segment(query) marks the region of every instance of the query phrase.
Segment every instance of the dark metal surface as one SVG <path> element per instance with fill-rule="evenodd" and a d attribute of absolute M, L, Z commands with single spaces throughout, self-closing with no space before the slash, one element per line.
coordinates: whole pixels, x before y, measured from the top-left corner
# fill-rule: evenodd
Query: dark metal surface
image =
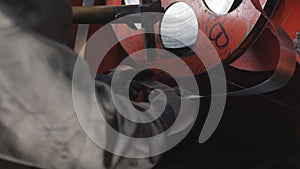
<path fill-rule="evenodd" d="M 299 57 L 300 57 L 300 32 L 295 33 L 297 34 L 297 37 L 294 41 L 295 47 Z"/>

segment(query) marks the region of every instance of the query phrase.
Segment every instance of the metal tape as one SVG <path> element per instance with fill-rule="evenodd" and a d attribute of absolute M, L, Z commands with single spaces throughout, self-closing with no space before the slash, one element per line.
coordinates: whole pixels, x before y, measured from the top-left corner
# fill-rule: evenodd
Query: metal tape
<path fill-rule="evenodd" d="M 296 53 L 293 43 L 286 32 L 283 29 L 270 19 L 263 9 L 259 1 L 260 0 L 251 0 L 251 1 L 258 11 L 260 11 L 263 15 L 268 21 L 270 25 L 270 29 L 271 29 L 278 39 L 280 47 L 280 53 L 278 63 L 276 68 L 273 74 L 270 78 L 263 82 L 255 86 L 235 92 L 231 92 L 226 95 L 230 96 L 238 96 L 253 95 L 257 95 L 274 91 L 279 89 L 285 86 L 290 80 L 294 74 L 294 73 L 296 69 L 296 64 L 297 62 L 295 57 Z"/>

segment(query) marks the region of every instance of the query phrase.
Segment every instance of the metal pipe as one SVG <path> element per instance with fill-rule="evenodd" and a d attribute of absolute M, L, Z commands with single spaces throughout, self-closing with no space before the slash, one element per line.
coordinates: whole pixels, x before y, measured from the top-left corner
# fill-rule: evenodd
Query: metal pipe
<path fill-rule="evenodd" d="M 106 24 L 114 20 L 127 15 L 138 13 L 140 13 L 140 6 L 138 5 L 122 5 L 118 6 L 91 6 L 77 7 L 73 7 L 73 24 Z"/>

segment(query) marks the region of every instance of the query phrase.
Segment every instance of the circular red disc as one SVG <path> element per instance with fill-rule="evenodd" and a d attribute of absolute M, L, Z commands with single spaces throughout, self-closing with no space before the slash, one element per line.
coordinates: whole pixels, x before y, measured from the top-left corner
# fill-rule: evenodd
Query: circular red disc
<path fill-rule="evenodd" d="M 208 9 L 203 0 L 184 0 L 180 2 L 184 2 L 190 6 L 194 11 L 197 17 L 199 29 L 204 32 L 211 41 L 219 55 L 222 62 L 227 65 L 231 63 L 246 51 L 245 50 L 249 47 L 265 28 L 267 24 L 266 20 L 254 6 L 250 0 L 245 0 L 233 11 L 225 15 L 217 15 Z M 182 50 L 181 55 L 182 60 L 188 65 L 194 74 L 199 74 L 204 72 L 208 69 L 212 68 L 218 64 L 219 64 L 219 60 L 210 59 L 210 67 L 205 68 L 203 64 L 193 52 Z M 144 48 L 144 42 L 143 37 L 141 34 L 140 36 L 136 36 L 126 39 L 121 42 L 122 46 L 129 55 Z M 141 31 L 139 30 L 135 30 L 126 25 L 114 25 L 114 29 L 117 37 L 121 38 L 129 35 L 136 31 Z M 270 15 L 272 14 L 278 4 L 278 0 L 260 0 L 260 1 L 266 12 Z M 162 61 L 168 62 L 170 66 L 169 70 L 176 71 L 177 77 L 185 77 L 185 72 L 182 73 L 180 69 L 176 69 L 176 65 L 172 64 L 172 60 L 164 60 L 161 57 Z M 177 1 L 173 0 L 162 0 L 162 5 L 165 9 Z M 156 41 L 158 47 L 162 46 L 158 35 Z M 201 42 L 197 41 L 195 45 L 190 48 L 198 48 Z M 116 4 L 116 0 L 113 4 L 107 4 L 109 5 L 117 5 L 121 4 L 121 0 Z M 159 30 L 159 24 L 155 25 L 155 30 Z"/>

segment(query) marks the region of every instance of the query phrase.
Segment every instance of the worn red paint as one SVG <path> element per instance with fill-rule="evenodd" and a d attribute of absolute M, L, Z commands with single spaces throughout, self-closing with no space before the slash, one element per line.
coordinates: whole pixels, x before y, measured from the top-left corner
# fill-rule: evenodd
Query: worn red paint
<path fill-rule="evenodd" d="M 279 56 L 279 45 L 277 40 L 274 34 L 268 30 L 265 30 L 254 45 L 249 48 L 245 54 L 241 57 L 234 63 L 231 65 L 240 69 L 254 71 L 269 71 L 275 69 L 277 65 L 277 61 Z M 300 14 L 300 1 L 290 0 L 280 0 L 279 4 L 271 20 L 278 25 L 283 28 L 290 37 L 292 41 L 297 37 L 295 32 L 300 32 L 300 24 L 299 20 Z M 298 61 L 300 64 L 300 56 L 296 55 Z"/>
<path fill-rule="evenodd" d="M 242 54 L 243 54 L 250 44 L 252 44 L 260 32 L 265 28 L 266 22 L 258 10 L 256 10 L 251 1 L 245 1 L 235 10 L 226 15 L 218 16 L 210 11 L 206 6 L 202 0 L 186 0 L 181 1 L 187 3 L 195 12 L 198 19 L 199 29 L 203 31 L 211 40 L 224 64 L 229 64 Z M 122 41 L 121 43 L 125 50 L 130 54 L 144 48 L 143 37 L 141 36 L 135 36 Z M 190 67 L 194 74 L 199 74 L 205 72 L 206 69 L 201 61 L 193 54 L 188 54 L 188 53 L 181 59 Z M 137 31 L 132 29 L 125 25 L 117 25 L 115 29 L 117 37 L 123 37 L 132 34 L 132 32 Z M 173 61 L 162 58 L 158 56 L 158 60 L 168 63 L 170 71 L 174 71 L 179 77 L 183 77 L 187 74 L 180 69 L 179 69 Z M 263 5 L 271 11 L 275 8 L 277 0 L 259 0 Z M 220 63 L 217 59 L 209 58 L 210 52 L 206 50 L 206 54 L 204 57 L 208 58 L 209 62 L 209 69 Z M 174 0 L 162 0 L 162 6 L 166 8 L 177 1 Z M 202 45 L 199 39 L 196 44 L 191 48 L 197 50 Z M 157 46 L 162 46 L 157 38 Z M 162 72 L 158 72 L 163 74 Z"/>

